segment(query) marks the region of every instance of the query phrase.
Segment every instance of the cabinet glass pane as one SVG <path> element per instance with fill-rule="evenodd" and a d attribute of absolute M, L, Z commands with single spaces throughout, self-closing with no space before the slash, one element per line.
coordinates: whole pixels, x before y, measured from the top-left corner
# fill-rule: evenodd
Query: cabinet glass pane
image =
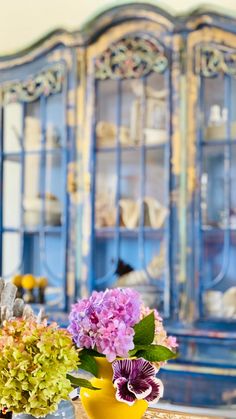
<path fill-rule="evenodd" d="M 56 150 L 65 145 L 65 141 L 64 130 L 65 132 L 63 109 L 62 102 L 63 104 L 63 98 L 61 94 L 56 94 L 48 97 L 46 103 L 46 136 L 45 140 L 46 144 L 46 148 L 52 150 L 52 149 Z"/>
<path fill-rule="evenodd" d="M 60 225 L 62 216 L 63 204 L 65 197 L 65 183 L 64 179 L 65 173 L 63 173 L 62 161 L 62 157 L 60 153 L 54 152 L 52 153 L 47 153 L 46 158 L 45 179 L 45 215 L 46 213 L 45 223 L 51 225 Z"/>
<path fill-rule="evenodd" d="M 41 175 L 40 170 L 41 156 L 38 152 L 37 154 L 25 154 L 24 159 L 24 197 L 23 201 L 24 215 L 24 221 L 25 227 L 34 227 L 39 226 L 41 222 L 42 206 L 42 197 L 40 187 L 40 177 Z"/>
<path fill-rule="evenodd" d="M 167 207 L 168 205 L 168 163 L 168 159 L 166 159 L 166 149 L 161 147 L 157 149 L 151 149 L 146 151 L 146 157 L 145 164 L 146 162 L 145 173 L 145 196 L 147 201 L 146 204 L 149 214 L 149 218 L 148 225 L 154 228 L 162 228 L 168 213 Z"/>
<path fill-rule="evenodd" d="M 64 257 L 64 249 L 62 239 L 60 232 L 55 231 L 49 232 L 45 231 L 41 234 L 29 232 L 24 234 L 24 264 L 23 269 L 24 273 L 32 273 L 37 277 L 46 277 L 48 280 L 48 286 L 45 292 L 45 303 L 58 309 L 62 308 L 63 298 L 63 286 L 64 278 L 63 280 Z M 39 291 L 36 287 L 34 291 L 35 302 L 38 302 Z"/>
<path fill-rule="evenodd" d="M 2 244 L 3 248 L 2 263 L 3 264 L 2 269 L 2 274 L 3 278 L 7 278 L 8 280 L 11 276 L 20 272 L 22 268 L 23 259 L 22 258 L 23 254 L 22 253 L 21 241 L 21 237 L 19 233 L 11 233 L 6 232 L 2 234 Z"/>
<path fill-rule="evenodd" d="M 115 195 L 116 197 L 116 158 L 114 152 L 104 152 L 100 151 L 102 152 L 97 153 L 96 166 L 96 180 L 95 211 L 95 222 L 96 228 L 110 227 L 114 227 L 116 222 Z"/>
<path fill-rule="evenodd" d="M 3 166 L 3 228 L 19 228 L 21 223 L 21 167 L 20 161 L 13 156 L 10 158 L 4 159 Z"/>
<path fill-rule="evenodd" d="M 96 147 L 100 148 L 107 147 L 114 147 L 116 142 L 117 131 L 116 122 L 116 108 L 117 86 L 117 82 L 110 80 L 106 80 L 104 81 L 100 81 L 97 85 L 96 108 L 96 126 L 95 130 L 96 136 Z"/>
<path fill-rule="evenodd" d="M 94 257 L 94 272 L 96 283 L 96 289 L 102 289 L 112 284 L 116 276 L 117 265 L 117 261 L 116 244 L 114 232 L 108 229 L 105 231 L 97 231 L 95 240 Z"/>
<path fill-rule="evenodd" d="M 21 144 L 23 129 L 23 108 L 22 104 L 16 103 L 10 103 L 5 105 L 4 110 L 4 117 L 3 124 L 4 128 L 3 133 L 3 139 L 4 137 L 3 146 L 4 152 L 19 152 L 21 149 Z"/>
<path fill-rule="evenodd" d="M 202 127 L 200 160 L 201 176 L 200 211 L 201 215 L 200 238 L 201 236 L 200 263 L 202 297 L 201 301 L 202 307 L 201 311 L 204 318 L 211 319 L 215 318 L 224 320 L 236 317 L 235 293 L 236 285 L 234 270 L 234 263 L 236 252 L 235 232 L 236 228 L 236 195 L 235 190 L 236 168 L 236 146 L 234 140 L 236 136 L 236 110 L 234 96 L 236 85 L 235 80 L 227 75 L 222 74 L 216 77 L 202 79 L 203 99 L 201 106 L 204 115 Z"/>
<path fill-rule="evenodd" d="M 37 100 L 33 102 L 31 102 L 26 104 L 25 109 L 25 114 L 26 112 L 24 123 L 24 143 L 23 143 L 25 151 L 38 150 L 41 148 L 42 133 L 42 129 L 40 117 L 40 102 L 41 101 Z"/>
<path fill-rule="evenodd" d="M 139 204 L 138 200 L 140 195 L 140 149 L 126 150 L 125 149 L 121 151 L 120 164 L 120 195 L 121 201 L 120 203 L 121 207 L 122 225 L 128 228 L 137 227 L 138 223 L 138 217 L 135 223 L 132 223 L 132 219 L 128 220 L 129 216 L 127 218 L 127 210 L 130 214 L 129 208 L 129 204 L 134 206 L 137 205 L 137 212 L 138 210 Z M 135 210 L 133 210 L 133 214 L 135 217 Z"/>

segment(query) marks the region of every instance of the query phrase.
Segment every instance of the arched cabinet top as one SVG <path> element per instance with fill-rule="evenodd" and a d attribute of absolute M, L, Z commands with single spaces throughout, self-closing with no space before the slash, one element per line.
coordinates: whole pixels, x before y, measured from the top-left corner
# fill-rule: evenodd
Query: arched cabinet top
<path fill-rule="evenodd" d="M 145 3 L 129 4 L 113 7 L 98 15 L 83 26 L 80 30 L 74 31 L 70 31 L 63 29 L 58 29 L 50 32 L 36 42 L 25 48 L 12 54 L 0 56 L 0 71 L 31 62 L 56 49 L 78 47 L 85 48 L 94 43 L 107 32 L 119 25 L 142 22 L 143 26 L 145 22 L 153 27 L 158 26 L 167 34 L 171 35 L 191 32 L 205 26 L 212 26 L 236 33 L 236 17 L 228 16 L 219 12 L 210 10 L 205 8 L 196 9 L 191 13 L 184 15 L 175 16 L 156 6 Z"/>

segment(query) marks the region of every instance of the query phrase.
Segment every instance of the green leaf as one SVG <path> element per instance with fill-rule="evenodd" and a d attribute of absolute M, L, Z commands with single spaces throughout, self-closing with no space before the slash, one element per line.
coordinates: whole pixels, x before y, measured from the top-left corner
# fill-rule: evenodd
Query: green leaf
<path fill-rule="evenodd" d="M 131 357 L 136 355 L 137 353 L 138 352 L 142 350 L 150 350 L 148 349 L 152 347 L 152 345 L 148 344 L 150 345 L 136 345 L 134 349 L 129 351 L 129 356 Z"/>
<path fill-rule="evenodd" d="M 106 356 L 100 353 L 95 350 L 91 349 L 87 349 L 85 348 L 80 352 L 79 353 L 80 356 L 85 354 L 88 355 L 95 357 L 104 357 Z"/>
<path fill-rule="evenodd" d="M 134 342 L 135 346 L 138 345 L 147 345 L 152 343 L 154 339 L 155 328 L 155 324 L 154 311 L 140 321 L 139 323 L 134 326 L 135 335 L 134 338 Z"/>
<path fill-rule="evenodd" d="M 78 368 L 93 374 L 96 378 L 98 374 L 98 366 L 96 361 L 94 357 L 82 351 L 81 351 L 79 355 L 80 357 L 80 363 L 78 366 Z"/>
<path fill-rule="evenodd" d="M 165 361 L 176 358 L 177 354 L 166 347 L 161 345 L 151 345 L 145 349 L 140 350 L 135 354 L 138 358 L 142 357 L 147 360 L 151 362 L 160 362 Z"/>
<path fill-rule="evenodd" d="M 93 390 L 100 390 L 100 388 L 94 387 L 89 380 L 83 378 L 72 376 L 71 374 L 67 374 L 67 377 L 70 381 L 73 386 L 77 388 L 78 387 L 82 387 L 87 388 Z"/>

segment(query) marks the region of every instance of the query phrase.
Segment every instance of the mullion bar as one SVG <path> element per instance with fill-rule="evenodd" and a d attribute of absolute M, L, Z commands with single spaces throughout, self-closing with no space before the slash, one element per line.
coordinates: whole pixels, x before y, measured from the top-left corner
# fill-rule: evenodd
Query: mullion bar
<path fill-rule="evenodd" d="M 96 240 L 95 225 L 95 221 L 96 213 L 95 215 L 96 192 L 96 175 L 97 167 L 96 142 L 97 141 L 96 134 L 96 126 L 98 115 L 98 95 L 100 94 L 99 90 L 99 81 L 94 79 L 90 73 L 90 75 L 87 80 L 88 86 L 90 86 L 91 92 L 90 99 L 91 101 L 90 106 L 94 111 L 89 114 L 91 118 L 90 122 L 91 124 L 91 136 L 89 139 L 90 143 L 89 148 L 89 174 L 91 177 L 91 189 L 89 197 L 89 207 L 91 210 L 91 228 L 90 235 L 89 239 L 90 243 L 89 245 L 90 249 L 89 255 L 86 262 L 89 266 L 88 285 L 88 293 L 91 293 L 93 291 L 96 279 L 95 276 L 96 272 L 95 271 L 95 246 Z"/>
<path fill-rule="evenodd" d="M 46 195 L 45 191 L 46 177 L 46 123 L 46 103 L 47 103 L 45 95 L 41 95 L 40 100 L 40 110 L 41 132 L 41 153 L 39 159 L 40 168 L 39 166 L 40 174 L 39 195 L 41 196 L 42 202 L 41 212 L 40 216 L 39 237 L 39 249 L 40 265 L 42 264 L 44 256 L 45 248 L 44 232 L 45 216 L 45 199 Z"/>
<path fill-rule="evenodd" d="M 164 298 L 164 317 L 169 317 L 170 313 L 170 303 L 171 281 L 170 275 L 171 257 L 171 251 L 170 247 L 171 239 L 170 241 L 171 233 L 171 189 L 172 183 L 170 167 L 171 165 L 171 102 L 171 96 L 169 93 L 168 100 L 168 108 L 166 103 L 167 112 L 165 128 L 167 133 L 168 145 L 167 143 L 164 151 L 165 155 L 164 160 L 165 177 L 164 181 L 165 195 L 165 202 L 167 203 L 168 211 L 168 217 L 164 231 L 165 231 L 164 239 L 165 245 L 165 275 Z M 169 69 L 165 73 L 165 89 L 168 93 L 170 90 L 170 82 L 171 75 Z"/>
<path fill-rule="evenodd" d="M 69 141 L 70 139 L 70 128 L 68 127 L 67 114 L 67 108 L 68 78 L 68 74 L 66 71 L 65 74 L 62 94 L 63 108 L 63 115 L 64 121 L 63 125 L 64 129 L 62 145 L 65 152 L 61 152 L 61 159 L 62 157 L 61 165 L 63 172 L 63 183 L 62 187 L 65 192 L 64 198 L 64 202 L 62 207 L 61 220 L 61 235 L 62 245 L 64 249 L 64 255 L 65 255 L 63 272 L 60 278 L 64 280 L 64 310 L 67 311 L 69 302 L 68 294 L 67 279 L 67 264 L 69 248 L 68 232 L 68 228 L 69 206 L 70 205 L 69 198 L 67 191 L 67 171 L 69 160 L 69 150 L 71 150 L 73 141 Z"/>
<path fill-rule="evenodd" d="M 116 119 L 116 128 L 117 126 L 116 135 L 116 194 L 115 198 L 116 218 L 115 232 L 116 252 L 116 259 L 115 264 L 117 269 L 120 253 L 120 207 L 119 203 L 120 199 L 120 185 L 121 163 L 121 159 L 120 136 L 121 117 L 122 101 L 122 82 L 120 78 L 117 82 L 117 101 L 116 106 L 117 110 Z"/>
<path fill-rule="evenodd" d="M 62 162 L 61 160 L 62 168 L 64 173 L 63 182 L 63 189 L 65 192 L 64 200 L 64 204 L 62 208 L 61 220 L 62 236 L 62 245 L 64 249 L 65 258 L 64 261 L 64 267 L 62 275 L 64 278 L 64 296 L 65 294 L 64 308 L 67 312 L 69 303 L 67 278 L 68 272 L 67 273 L 68 252 L 73 250 L 69 248 L 69 225 L 70 203 L 69 196 L 67 190 L 67 172 L 69 161 L 69 151 L 71 152 L 76 143 L 75 127 L 73 130 L 73 134 L 70 135 L 70 129 L 68 125 L 67 115 L 67 111 L 68 101 L 67 101 L 69 86 L 68 76 L 68 72 L 66 70 L 64 80 L 62 95 L 63 95 L 63 99 L 64 135 L 64 139 L 62 142 L 63 148 L 65 152 L 61 151 Z M 75 70 L 76 66 L 76 60 L 73 56 L 73 65 L 74 67 L 72 72 L 74 75 L 74 85 L 73 87 L 76 91 L 76 78 L 77 74 Z M 75 121 L 76 119 L 76 108 L 75 111 Z M 74 157 L 72 156 L 72 162 Z"/>
<path fill-rule="evenodd" d="M 20 211 L 20 242 L 21 254 L 19 268 L 20 269 L 24 263 L 23 258 L 24 260 L 24 223 L 25 225 L 24 216 L 25 212 L 24 211 L 24 205 L 25 183 L 25 149 L 24 145 L 25 137 L 25 125 L 26 109 L 27 105 L 24 101 L 22 104 L 22 135 L 20 139 L 21 153 L 20 152 L 21 171 L 21 175 L 20 194 L 21 198 Z"/>
<path fill-rule="evenodd" d="M 143 77 L 142 82 L 142 88 L 141 107 L 140 105 L 141 111 L 141 127 L 140 150 L 140 198 L 139 196 L 140 204 L 140 211 L 139 232 L 138 236 L 139 252 L 139 256 L 141 263 L 142 268 L 146 271 L 145 254 L 145 248 L 144 225 L 145 218 L 144 209 L 145 186 L 146 172 L 146 153 L 145 144 L 144 129 L 146 121 L 145 117 L 146 113 L 145 114 L 146 106 L 146 89 L 147 79 Z M 146 272 L 148 276 L 150 275 Z"/>
<path fill-rule="evenodd" d="M 196 227 L 196 232 L 197 242 L 196 251 L 197 267 L 196 272 L 198 272 L 199 280 L 195 287 L 196 297 L 197 302 L 196 306 L 201 318 L 203 314 L 202 296 L 203 288 L 203 253 L 204 245 L 202 229 L 202 186 L 203 162 L 203 151 L 202 146 L 204 138 L 204 134 L 205 118 L 202 117 L 206 115 L 206 109 L 204 97 L 205 85 L 205 78 L 201 76 L 200 83 L 200 91 L 198 100 L 199 104 L 198 109 L 199 107 L 201 117 L 197 137 L 197 170 L 198 174 L 197 175 L 199 182 L 199 187 L 196 199 L 197 208 Z"/>

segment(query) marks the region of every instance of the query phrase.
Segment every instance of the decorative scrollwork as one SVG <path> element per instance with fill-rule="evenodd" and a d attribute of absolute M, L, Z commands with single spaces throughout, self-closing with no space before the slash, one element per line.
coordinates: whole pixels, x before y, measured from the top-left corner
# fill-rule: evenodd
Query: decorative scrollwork
<path fill-rule="evenodd" d="M 213 77 L 221 73 L 227 74 L 232 76 L 236 76 L 236 50 L 232 50 L 232 49 L 221 46 L 220 47 L 209 45 L 201 46 L 198 50 L 196 67 L 199 73 L 206 77 Z"/>
<path fill-rule="evenodd" d="M 42 95 L 47 96 L 58 93 L 61 91 L 64 78 L 64 69 L 62 65 L 57 65 L 38 74 L 33 76 L 26 81 L 22 81 L 12 82 L 4 86 L 4 102 L 8 103 L 20 101 L 25 102 L 31 102 L 37 99 Z"/>
<path fill-rule="evenodd" d="M 118 41 L 118 42 L 111 44 L 107 50 L 95 60 L 95 78 L 103 80 L 107 78 L 113 79 L 130 78 L 138 78 L 146 75 L 152 71 L 159 73 L 163 73 L 166 69 L 168 65 L 168 60 L 164 53 L 164 49 L 155 39 L 147 37 L 129 36 Z"/>

